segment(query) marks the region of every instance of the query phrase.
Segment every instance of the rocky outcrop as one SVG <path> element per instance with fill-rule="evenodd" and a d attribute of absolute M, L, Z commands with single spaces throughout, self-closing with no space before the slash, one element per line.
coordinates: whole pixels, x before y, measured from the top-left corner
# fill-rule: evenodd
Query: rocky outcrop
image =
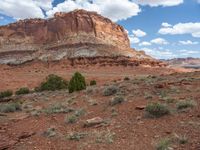
<path fill-rule="evenodd" d="M 114 23 L 110 20 L 101 16 L 95 12 L 90 12 L 83 10 L 76 10 L 68 13 L 56 13 L 53 18 L 47 20 L 41 19 L 31 19 L 21 20 L 15 23 L 0 27 L 0 63 L 21 63 L 35 59 L 48 60 L 59 60 L 63 58 L 70 58 L 84 56 L 90 57 L 99 56 L 113 56 L 119 55 L 132 57 L 145 58 L 151 58 L 142 53 L 139 53 L 134 50 L 130 48 L 130 45 L 127 33 L 121 26 Z"/>

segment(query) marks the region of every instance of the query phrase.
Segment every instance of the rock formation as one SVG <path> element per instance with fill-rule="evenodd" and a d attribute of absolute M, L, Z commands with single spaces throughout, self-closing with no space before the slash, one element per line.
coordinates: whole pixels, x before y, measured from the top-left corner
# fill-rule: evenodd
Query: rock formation
<path fill-rule="evenodd" d="M 108 56 L 125 56 L 137 58 L 151 58 L 141 52 L 137 52 L 130 48 L 130 44 L 127 33 L 121 26 L 114 23 L 110 20 L 101 16 L 95 12 L 90 12 L 83 10 L 77 10 L 67 13 L 56 13 L 54 17 L 46 20 L 42 19 L 31 19 L 21 20 L 15 23 L 0 27 L 0 63 L 12 63 L 17 64 L 36 59 L 45 60 L 43 61 L 52 60 L 59 60 L 63 58 L 85 57 Z"/>

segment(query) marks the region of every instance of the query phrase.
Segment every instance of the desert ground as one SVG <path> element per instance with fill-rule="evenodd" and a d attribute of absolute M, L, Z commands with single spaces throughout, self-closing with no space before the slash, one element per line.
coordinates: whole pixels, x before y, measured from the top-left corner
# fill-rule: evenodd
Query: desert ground
<path fill-rule="evenodd" d="M 18 111 L 4 113 L 0 113 L 0 149 L 19 150 L 94 150 L 98 149 L 103 150 L 155 150 L 153 149 L 162 150 L 168 149 L 173 150 L 200 150 L 200 72 L 186 72 L 174 70 L 169 68 L 153 67 L 147 67 L 101 66 L 95 65 L 91 67 L 83 66 L 70 67 L 65 65 L 65 63 L 51 63 L 48 65 L 44 63 L 36 62 L 15 66 L 0 65 L 0 91 L 9 89 L 14 91 L 21 87 L 28 87 L 32 89 L 37 86 L 50 74 L 55 74 L 69 80 L 74 72 L 78 71 L 84 75 L 87 83 L 92 80 L 97 80 L 97 85 L 91 86 L 87 86 L 87 89 L 79 92 L 70 93 L 66 90 L 55 91 L 33 92 L 23 95 L 15 95 L 9 98 L 1 99 L 0 108 L 7 104 L 18 103 L 20 108 Z M 147 109 L 148 105 L 156 103 L 163 105 L 168 111 L 160 116 L 149 116 Z M 105 93 L 111 89 L 110 95 Z M 92 124 L 88 124 L 93 121 L 97 121 Z"/>

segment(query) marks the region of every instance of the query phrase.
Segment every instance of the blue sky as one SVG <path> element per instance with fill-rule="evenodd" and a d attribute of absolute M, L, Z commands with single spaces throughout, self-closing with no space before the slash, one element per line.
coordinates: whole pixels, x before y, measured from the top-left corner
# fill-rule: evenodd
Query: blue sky
<path fill-rule="evenodd" d="M 14 0 L 0 0 L 0 25 L 8 24 L 19 19 L 32 18 L 45 18 L 52 17 L 55 12 L 61 11 L 68 12 L 78 8 L 82 8 L 87 10 L 96 11 L 123 26 L 128 32 L 131 42 L 131 47 L 132 47 L 138 50 L 144 50 L 148 54 L 154 57 L 165 59 L 179 57 L 200 57 L 200 0 L 126 0 L 73 0 L 20 0 L 22 1 Z"/>

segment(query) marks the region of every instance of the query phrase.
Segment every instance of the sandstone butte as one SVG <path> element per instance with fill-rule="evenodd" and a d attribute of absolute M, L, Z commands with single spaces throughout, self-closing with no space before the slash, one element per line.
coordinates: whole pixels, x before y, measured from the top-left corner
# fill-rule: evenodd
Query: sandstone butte
<path fill-rule="evenodd" d="M 59 12 L 55 14 L 53 18 L 45 19 L 30 19 L 20 20 L 15 23 L 13 23 L 4 26 L 0 26 L 0 64 L 18 64 L 33 60 L 40 60 L 44 61 L 55 60 L 60 60 L 64 58 L 89 57 L 95 57 L 104 56 L 108 57 L 119 56 L 123 56 L 130 57 L 136 59 L 148 59 L 152 60 L 152 58 L 148 56 L 143 52 L 136 51 L 130 47 L 130 42 L 127 33 L 123 27 L 100 15 L 95 12 L 90 12 L 83 10 L 77 10 L 67 13 Z"/>

